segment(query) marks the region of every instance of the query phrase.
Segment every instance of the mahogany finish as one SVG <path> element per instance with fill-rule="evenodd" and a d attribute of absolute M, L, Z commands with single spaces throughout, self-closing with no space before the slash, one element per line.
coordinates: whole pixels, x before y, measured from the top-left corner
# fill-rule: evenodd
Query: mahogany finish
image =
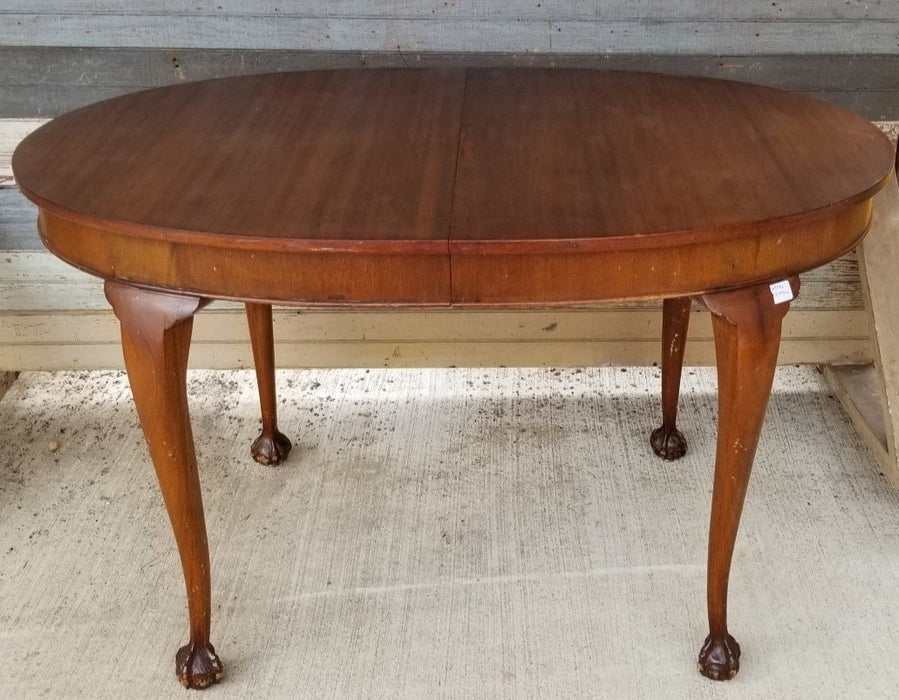
<path fill-rule="evenodd" d="M 180 553 L 187 592 L 190 626 L 190 641 L 176 653 L 176 675 L 186 687 L 205 687 L 219 681 L 224 670 L 210 642 L 211 592 L 209 554 L 201 492 L 187 402 L 186 373 L 194 313 L 204 305 L 204 301 L 194 297 L 153 292 L 107 279 L 105 287 L 106 295 L 121 324 L 123 352 L 134 399 Z"/>
<path fill-rule="evenodd" d="M 113 99 L 58 118 L 26 137 L 13 156 L 13 168 L 22 191 L 38 205 L 41 237 L 54 254 L 106 280 L 107 295 L 120 320 L 127 371 L 182 560 L 189 604 L 190 642 L 176 654 L 177 677 L 187 686 L 204 687 L 219 680 L 223 668 L 209 640 L 211 610 L 208 545 L 186 398 L 185 375 L 192 317 L 210 298 L 246 301 L 263 413 L 262 433 L 251 451 L 259 462 L 276 464 L 286 456 L 291 444 L 277 429 L 271 302 L 352 307 L 409 305 L 545 307 L 615 300 L 664 299 L 663 425 L 652 437 L 653 448 L 664 458 L 677 458 L 687 447 L 676 426 L 679 383 L 691 298 L 712 312 L 719 370 L 719 427 L 710 528 L 708 578 L 709 634 L 700 654 L 700 671 L 711 678 L 731 678 L 738 670 L 739 647 L 726 628 L 727 588 L 734 543 L 776 362 L 782 320 L 798 287 L 797 274 L 835 258 L 858 243 L 870 224 L 872 197 L 888 178 L 894 157 L 888 140 L 864 119 L 808 98 L 750 85 L 703 79 L 574 70 L 374 70 L 263 75 L 179 85 Z M 776 298 L 769 283 L 788 279 L 791 293 Z"/>
<path fill-rule="evenodd" d="M 678 459 L 686 454 L 687 444 L 682 433 L 677 429 L 676 424 L 681 376 L 690 312 L 693 301 L 688 297 L 676 297 L 663 300 L 662 351 L 662 425 L 651 433 L 650 444 L 657 455 L 669 461 Z"/>
<path fill-rule="evenodd" d="M 729 574 L 735 541 L 752 465 L 773 381 L 781 333 L 781 322 L 789 307 L 789 301 L 776 303 L 769 287 L 763 285 L 701 296 L 700 300 L 712 313 L 719 386 L 718 409 L 718 434 L 709 536 L 707 601 L 710 631 L 699 655 L 699 671 L 716 680 L 730 679 L 739 669 L 740 647 L 727 630 L 727 595 Z M 798 276 L 788 280 L 794 297 L 799 291 Z"/>
<path fill-rule="evenodd" d="M 251 454 L 256 461 L 265 465 L 277 465 L 286 458 L 292 447 L 290 440 L 277 429 L 277 409 L 275 375 L 275 366 L 272 309 L 271 305 L 247 302 L 246 309 L 259 393 L 262 417 L 262 432 L 251 446 Z"/>

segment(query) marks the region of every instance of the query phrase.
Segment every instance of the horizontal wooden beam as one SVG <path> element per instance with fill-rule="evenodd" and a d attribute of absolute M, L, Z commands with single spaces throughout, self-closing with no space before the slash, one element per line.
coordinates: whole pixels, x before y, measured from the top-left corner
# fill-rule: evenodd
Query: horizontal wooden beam
<path fill-rule="evenodd" d="M 661 313 L 659 309 L 498 312 L 310 312 L 278 307 L 273 313 L 278 367 L 580 366 L 656 364 L 660 357 Z M 63 311 L 49 310 L 24 314 L 2 314 L 0 325 L 0 370 L 40 370 L 122 368 L 118 323 L 110 310 Z M 864 310 L 835 312 L 792 311 L 785 322 L 779 364 L 858 364 L 872 361 Z M 190 366 L 210 368 L 253 367 L 243 309 L 231 307 L 205 311 L 196 317 Z M 712 365 L 715 355 L 708 312 L 694 312 L 686 356 L 687 365 Z"/>
<path fill-rule="evenodd" d="M 806 93 L 849 108 L 875 120 L 895 119 L 899 112 L 899 50 L 889 54 L 737 54 L 731 51 L 721 55 L 570 53 L 420 51 L 393 48 L 374 51 L 314 51 L 241 49 L 141 48 L 1 46 L 0 51 L 0 117 L 51 116 L 96 101 L 135 90 L 190 80 L 253 73 L 331 68 L 425 66 L 503 66 L 510 65 L 576 67 L 657 72 L 680 75 L 698 75 L 752 82 Z"/>
<path fill-rule="evenodd" d="M 367 15 L 364 10 L 339 15 L 326 11 L 281 11 L 233 12 L 226 9 L 192 13 L 146 12 L 138 5 L 107 11 L 93 11 L 88 2 L 60 11 L 44 10 L 4 11 L 0 15 L 0 44 L 10 46 L 26 45 L 120 47 L 147 46 L 179 46 L 197 48 L 251 48 L 330 51 L 337 50 L 468 51 L 497 50 L 510 52 L 565 53 L 726 53 L 895 53 L 898 17 L 828 15 L 806 1 L 803 14 L 784 20 L 761 15 L 736 17 L 729 13 L 681 17 L 676 8 L 657 18 L 617 13 L 584 15 L 544 11 L 541 3 L 529 13 L 516 15 L 509 12 L 455 15 L 433 11 L 413 16 L 396 9 L 389 15 Z M 302 3 L 326 8 L 330 3 Z"/>
<path fill-rule="evenodd" d="M 274 320 L 279 366 L 491 366 L 495 365 L 564 366 L 615 364 L 640 365 L 658 362 L 661 332 L 661 314 L 657 304 L 633 304 L 591 308 L 535 311 L 429 311 L 413 310 L 354 312 L 276 307 Z M 66 265 L 46 251 L 0 251 L 0 370 L 101 368 L 121 366 L 119 327 L 103 296 L 100 281 Z M 781 363 L 864 363 L 872 360 L 866 313 L 860 303 L 855 259 L 850 257 L 805 277 L 803 292 L 785 321 Z M 240 304 L 217 303 L 197 316 L 191 360 L 194 367 L 247 367 L 251 364 L 246 323 Z M 686 361 L 691 364 L 713 364 L 714 350 L 708 313 L 697 311 L 692 320 Z"/>
<path fill-rule="evenodd" d="M 891 0 L 868 0 L 864 2 L 840 0 L 795 0 L 791 2 L 750 2 L 710 3 L 706 0 L 634 0 L 624 3 L 619 0 L 593 0 L 589 2 L 573 2 L 569 0 L 505 0 L 501 2 L 425 2 L 421 0 L 408 0 L 388 2 L 367 0 L 336 0 L 277 3 L 246 0 L 94 0 L 87 2 L 80 0 L 4 0 L 3 13 L 51 16 L 77 14 L 137 17 L 164 14 L 174 17 L 239 17 L 361 19 L 391 18 L 415 20 L 454 19 L 519 21 L 526 20 L 600 20 L 611 21 L 634 20 L 659 21 L 685 20 L 704 21 L 770 21 L 853 20 L 862 21 L 895 19 L 895 6 Z"/>

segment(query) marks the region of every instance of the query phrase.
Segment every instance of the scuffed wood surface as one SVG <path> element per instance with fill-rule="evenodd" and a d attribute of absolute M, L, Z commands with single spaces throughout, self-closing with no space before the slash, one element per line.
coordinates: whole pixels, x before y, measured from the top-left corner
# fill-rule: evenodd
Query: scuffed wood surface
<path fill-rule="evenodd" d="M 896 262 L 899 257 L 899 190 L 894 179 L 878 196 L 870 233 L 860 248 L 862 290 L 868 307 L 874 351 L 874 364 L 879 378 L 880 400 L 886 439 L 884 445 L 890 458 L 882 465 L 894 484 L 899 485 L 899 457 L 896 452 L 899 441 L 899 322 L 899 299 L 896 282 Z"/>
<path fill-rule="evenodd" d="M 824 374 L 859 435 L 863 438 L 881 466 L 895 483 L 895 467 L 889 467 L 892 460 L 889 449 L 882 403 L 882 381 L 880 372 L 872 364 L 854 365 L 830 366 L 824 368 Z"/>
<path fill-rule="evenodd" d="M 899 439 L 899 357 L 897 351 L 899 336 L 895 263 L 899 255 L 896 236 L 899 231 L 899 192 L 893 182 L 877 195 L 870 233 L 859 249 L 860 287 L 864 297 L 871 344 L 873 365 L 826 368 L 825 374 L 851 420 L 876 457 L 884 472 L 894 485 L 899 486 L 899 457 L 896 452 Z M 899 122 L 882 126 L 894 143 L 899 135 Z"/>

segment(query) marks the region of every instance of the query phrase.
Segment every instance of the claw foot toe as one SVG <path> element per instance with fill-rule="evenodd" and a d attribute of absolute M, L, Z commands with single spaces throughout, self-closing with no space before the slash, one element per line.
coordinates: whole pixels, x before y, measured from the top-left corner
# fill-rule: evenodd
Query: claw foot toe
<path fill-rule="evenodd" d="M 731 635 L 727 634 L 723 637 L 716 637 L 708 636 L 700 652 L 698 662 L 698 670 L 702 675 L 714 680 L 728 680 L 734 677 L 739 670 L 740 646 Z"/>
<path fill-rule="evenodd" d="M 292 447 L 290 440 L 280 432 L 275 431 L 273 435 L 269 435 L 265 433 L 261 434 L 254 442 L 251 447 L 251 453 L 255 461 L 261 464 L 271 466 L 279 464 L 286 458 Z"/>
<path fill-rule="evenodd" d="M 187 688 L 202 689 L 217 683 L 223 676 L 223 666 L 212 645 L 197 645 L 191 643 L 179 649 L 176 655 L 176 674 L 181 684 Z"/>
<path fill-rule="evenodd" d="M 650 443 L 654 452 L 660 457 L 666 460 L 671 461 L 683 457 L 687 449 L 687 443 L 682 433 L 675 427 L 669 427 L 663 426 L 651 432 Z"/>

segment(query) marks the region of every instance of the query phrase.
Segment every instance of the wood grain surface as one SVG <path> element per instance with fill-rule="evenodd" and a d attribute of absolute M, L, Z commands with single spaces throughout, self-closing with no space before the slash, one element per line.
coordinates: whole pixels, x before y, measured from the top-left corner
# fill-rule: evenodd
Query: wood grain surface
<path fill-rule="evenodd" d="M 464 74 L 459 71 L 382 71 L 375 74 L 358 72 L 310 72 L 205 82 L 140 93 L 85 108 L 45 126 L 33 140 L 26 138 L 13 162 L 19 184 L 49 209 L 88 221 L 105 219 L 118 229 L 123 225 L 238 236 L 341 240 L 435 240 L 443 250 L 450 209 Z M 40 188 L 29 185 L 39 178 Z"/>
<path fill-rule="evenodd" d="M 647 234 L 682 232 L 721 234 L 863 198 L 884 178 L 884 139 L 865 121 L 846 112 L 784 92 L 724 81 L 609 72 L 494 69 L 469 72 L 452 238 L 458 240 L 632 238 L 613 245 L 638 245 Z M 846 144 L 819 146 L 834 134 L 841 134 Z"/>
<path fill-rule="evenodd" d="M 20 144 L 12 163 L 21 189 L 42 208 L 41 229 L 46 245 L 64 259 L 103 277 L 228 298 L 322 304 L 561 304 L 702 293 L 727 285 L 760 281 L 820 265 L 853 247 L 868 225 L 871 198 L 893 166 L 887 138 L 861 117 L 803 97 L 756 86 L 701 79 L 599 71 L 462 69 L 315 72 L 244 77 L 164 88 L 119 98 L 71 113 L 35 131 Z"/>

